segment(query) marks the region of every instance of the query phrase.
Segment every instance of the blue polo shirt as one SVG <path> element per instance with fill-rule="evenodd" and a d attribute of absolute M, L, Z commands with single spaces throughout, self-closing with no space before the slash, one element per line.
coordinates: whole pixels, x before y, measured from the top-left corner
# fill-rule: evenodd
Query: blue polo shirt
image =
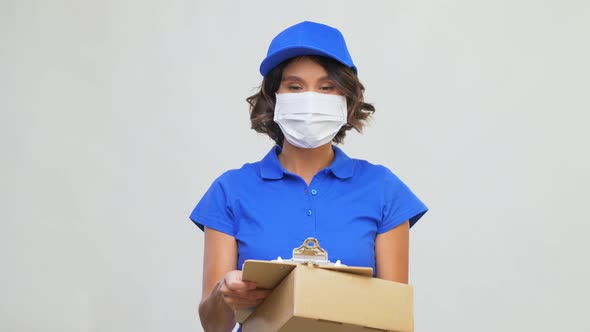
<path fill-rule="evenodd" d="M 272 260 L 278 257 L 291 258 L 293 248 L 300 246 L 307 237 L 317 238 L 320 244 L 328 253 L 330 261 L 341 260 L 343 265 L 372 267 L 375 272 L 375 253 L 374 248 L 376 235 L 386 232 L 409 219 L 412 227 L 428 209 L 398 177 L 385 167 L 349 157 L 334 145 L 335 158 L 331 165 L 316 174 L 308 186 L 302 178 L 285 170 L 277 159 L 281 149 L 275 145 L 261 161 L 244 165 L 239 169 L 227 171 L 216 179 L 192 212 L 190 218 L 203 230 L 205 226 L 235 237 L 238 247 L 238 262 L 237 269 L 241 269 L 243 262 L 248 259 Z"/>

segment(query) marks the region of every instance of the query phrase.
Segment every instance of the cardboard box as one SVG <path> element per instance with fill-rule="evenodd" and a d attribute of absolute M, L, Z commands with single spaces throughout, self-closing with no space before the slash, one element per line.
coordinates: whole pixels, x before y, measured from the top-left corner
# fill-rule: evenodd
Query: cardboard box
<path fill-rule="evenodd" d="M 242 324 L 242 332 L 298 332 L 302 331 L 343 332 L 391 331 L 400 332 L 413 332 L 413 289 L 410 285 L 374 278 L 371 268 L 354 267 L 316 266 L 297 264 L 289 262 L 272 262 L 247 260 L 243 268 L 243 279 L 257 282 L 259 288 L 275 288 L 270 296 L 254 310 L 239 312 L 237 318 Z"/>

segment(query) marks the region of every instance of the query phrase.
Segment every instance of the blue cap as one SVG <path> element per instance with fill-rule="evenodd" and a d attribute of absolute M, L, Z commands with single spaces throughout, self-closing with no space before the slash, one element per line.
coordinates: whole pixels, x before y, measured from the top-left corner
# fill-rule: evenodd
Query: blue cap
<path fill-rule="evenodd" d="M 269 47 L 266 58 L 262 62 L 260 66 L 260 72 L 264 77 L 275 67 L 285 60 L 298 56 L 309 55 L 316 55 L 328 57 L 338 61 L 346 66 L 352 68 L 356 73 L 357 70 L 348 51 L 344 38 L 340 31 L 332 27 L 322 24 L 313 22 L 305 21 L 292 26 L 279 33 L 272 41 Z"/>

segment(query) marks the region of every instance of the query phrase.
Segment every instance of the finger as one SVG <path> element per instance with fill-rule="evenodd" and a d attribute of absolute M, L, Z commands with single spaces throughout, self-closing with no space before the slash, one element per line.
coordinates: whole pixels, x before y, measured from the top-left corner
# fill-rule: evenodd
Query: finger
<path fill-rule="evenodd" d="M 251 292 L 251 290 L 238 289 L 234 289 L 230 288 L 227 284 L 223 283 L 220 289 L 221 294 L 225 296 L 231 296 L 231 297 L 247 299 L 250 298 L 249 292 Z"/>
<path fill-rule="evenodd" d="M 230 289 L 235 291 L 242 290 L 248 290 L 255 289 L 256 287 L 256 283 L 254 282 L 249 281 L 245 281 L 241 279 L 241 271 L 234 271 L 240 273 L 230 273 L 224 278 L 224 282 L 226 286 Z"/>
<path fill-rule="evenodd" d="M 254 307 L 258 305 L 263 301 L 262 299 L 254 300 L 245 300 L 245 299 L 228 296 L 224 296 L 224 300 L 228 306 L 229 306 L 234 310 L 241 310 Z"/>
<path fill-rule="evenodd" d="M 224 301 L 229 304 L 234 305 L 255 305 L 263 301 L 263 299 L 246 299 L 237 297 L 229 296 L 224 296 Z"/>
<path fill-rule="evenodd" d="M 246 293 L 248 294 L 246 294 L 249 299 L 254 299 L 256 300 L 261 299 L 265 299 L 272 291 L 273 290 L 263 289 L 254 289 L 256 290 L 251 290 Z"/>
<path fill-rule="evenodd" d="M 262 299 L 266 298 L 272 291 L 273 290 L 265 289 L 245 290 L 239 290 L 235 291 L 228 288 L 223 290 L 222 289 L 222 294 L 238 298 L 255 300 Z"/>
<path fill-rule="evenodd" d="M 236 299 L 240 299 L 246 301 L 251 300 L 255 300 L 264 299 L 266 294 L 262 293 L 255 292 L 249 291 L 233 291 L 229 289 L 225 290 L 227 291 L 222 291 L 222 294 L 227 297 L 231 297 Z"/>

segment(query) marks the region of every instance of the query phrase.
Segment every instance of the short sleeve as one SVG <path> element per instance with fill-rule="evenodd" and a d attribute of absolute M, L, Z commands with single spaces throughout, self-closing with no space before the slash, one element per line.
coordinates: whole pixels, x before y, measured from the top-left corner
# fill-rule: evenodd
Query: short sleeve
<path fill-rule="evenodd" d="M 407 185 L 400 180 L 397 176 L 387 169 L 384 180 L 383 209 L 383 213 L 381 222 L 378 227 L 378 234 L 384 233 L 408 220 L 411 228 L 428 210 L 426 206 L 410 189 Z"/>
<path fill-rule="evenodd" d="M 217 179 L 216 179 L 198 203 L 190 215 L 190 219 L 202 230 L 207 227 L 235 237 L 234 217 L 230 203 L 224 179 L 224 175 L 223 175 Z"/>

